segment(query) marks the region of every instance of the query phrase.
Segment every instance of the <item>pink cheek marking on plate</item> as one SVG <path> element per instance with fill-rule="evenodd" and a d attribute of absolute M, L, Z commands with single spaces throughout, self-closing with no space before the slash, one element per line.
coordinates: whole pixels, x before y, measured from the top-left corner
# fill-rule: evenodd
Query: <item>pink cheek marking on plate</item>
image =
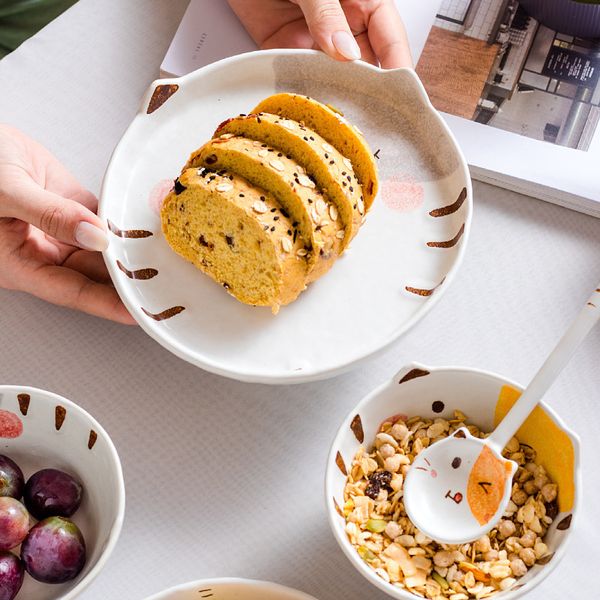
<path fill-rule="evenodd" d="M 382 183 L 381 196 L 386 206 L 392 210 L 400 212 L 408 212 L 418 208 L 424 203 L 424 190 L 421 184 L 417 182 L 414 178 L 408 175 L 395 176 Z"/>
<path fill-rule="evenodd" d="M 434 478 L 438 477 L 436 476 L 438 475 L 436 470 L 432 469 L 431 472 L 431 476 Z"/>
<path fill-rule="evenodd" d="M 15 414 L 11 412 L 3 410 L 0 410 L 0 437 L 7 438 L 18 438 L 23 432 L 23 425 L 21 419 Z"/>
<path fill-rule="evenodd" d="M 169 179 L 165 179 L 158 182 L 152 189 L 148 198 L 148 204 L 153 213 L 160 216 L 160 213 L 164 199 L 173 187 L 173 181 Z"/>

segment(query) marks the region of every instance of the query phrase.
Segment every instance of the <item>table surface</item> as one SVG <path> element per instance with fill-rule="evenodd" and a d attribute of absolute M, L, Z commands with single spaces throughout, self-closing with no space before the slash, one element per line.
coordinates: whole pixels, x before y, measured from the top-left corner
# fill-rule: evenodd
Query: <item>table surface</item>
<path fill-rule="evenodd" d="M 325 458 L 341 418 L 367 393 L 411 359 L 434 365 L 465 365 L 498 371 L 520 382 L 528 381 L 600 278 L 600 220 L 486 185 L 475 183 L 475 209 L 470 246 L 457 278 L 433 311 L 415 329 L 378 358 L 345 375 L 324 382 L 278 387 L 244 384 L 211 375 L 172 356 L 138 328 L 121 326 L 47 304 L 22 293 L 0 290 L 0 382 L 33 385 L 65 395 L 91 412 L 108 430 L 120 452 L 126 480 L 127 512 L 120 542 L 101 575 L 80 597 L 91 600 L 140 599 L 167 587 L 201 577 L 238 576 L 270 580 L 303 590 L 321 600 L 386 599 L 356 572 L 338 548 L 328 527 L 322 492 Z M 154 78 L 186 5 L 186 0 L 82 0 L 73 8 L 0 63 L 0 118 L 26 131 L 51 149 L 96 194 L 110 153 L 136 111 L 143 92 Z M 594 505 L 600 493 L 598 454 L 600 367 L 600 332 L 594 330 L 546 398 L 582 437 L 585 494 L 568 555 L 545 582 L 527 597 L 533 600 L 592 599 L 599 592 L 595 579 L 600 541 L 600 514 Z"/>

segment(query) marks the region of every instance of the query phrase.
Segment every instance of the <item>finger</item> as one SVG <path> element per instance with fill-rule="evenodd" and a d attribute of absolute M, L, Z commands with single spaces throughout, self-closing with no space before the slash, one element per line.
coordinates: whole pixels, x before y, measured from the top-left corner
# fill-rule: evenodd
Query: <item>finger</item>
<path fill-rule="evenodd" d="M 81 186 L 76 181 L 76 187 L 71 186 L 67 188 L 65 192 L 59 195 L 73 200 L 81 204 L 95 214 L 98 209 L 98 199 L 93 193 Z"/>
<path fill-rule="evenodd" d="M 302 18 L 289 23 L 279 29 L 272 35 L 265 39 L 261 45 L 261 49 L 294 48 L 302 48 L 309 49 L 316 48 L 316 44 L 309 31 L 304 18 Z"/>
<path fill-rule="evenodd" d="M 30 223 L 50 236 L 68 244 L 77 246 L 89 250 L 101 251 L 107 248 L 108 240 L 103 222 L 91 211 L 77 201 L 65 198 L 53 192 L 47 191 L 29 179 L 14 184 L 3 212 L 2 216 L 17 218 Z"/>
<path fill-rule="evenodd" d="M 228 0 L 229 4 L 247 31 L 259 47 L 265 47 L 265 42 L 272 36 L 284 25 L 300 19 L 305 25 L 305 20 L 301 10 L 293 1 L 283 0 Z M 278 47 L 282 48 L 293 47 L 306 47 L 288 43 L 284 40 Z"/>
<path fill-rule="evenodd" d="M 355 36 L 355 38 L 360 48 L 361 52 L 362 60 L 371 64 L 378 66 L 379 62 L 375 53 L 371 46 L 368 36 L 366 32 Z"/>
<path fill-rule="evenodd" d="M 27 169 L 32 179 L 41 187 L 60 196 L 79 202 L 95 214 L 98 202 L 94 194 L 84 188 L 68 169 L 46 148 L 33 139 L 23 137 L 23 142 L 27 150 Z"/>
<path fill-rule="evenodd" d="M 89 314 L 125 324 L 135 324 L 135 321 L 123 304 L 116 291 L 112 286 L 95 282 L 79 272 L 65 267 L 57 266 L 44 266 L 35 270 L 31 276 L 26 279 L 26 291 L 46 301 L 62 306 L 79 310 Z"/>
<path fill-rule="evenodd" d="M 390 69 L 404 67 L 412 68 L 413 64 L 406 32 L 404 25 L 393 0 L 384 0 L 370 17 L 368 32 L 370 43 L 383 69 Z"/>
<path fill-rule="evenodd" d="M 48 162 L 45 169 L 45 177 L 42 183 L 38 182 L 45 189 L 58 195 L 75 201 L 81 204 L 94 213 L 97 211 L 98 201 L 95 195 L 81 185 L 77 180 L 51 153 L 47 158 Z"/>
<path fill-rule="evenodd" d="M 81 250 L 77 250 L 70 255 L 62 264 L 63 267 L 69 268 L 75 270 L 96 282 L 112 285 L 112 281 L 109 274 L 102 256 L 100 253 Z"/>
<path fill-rule="evenodd" d="M 339 0 L 296 0 L 304 15 L 310 32 L 317 45 L 326 53 L 337 60 L 357 60 L 361 58 L 360 49 L 352 33 Z"/>

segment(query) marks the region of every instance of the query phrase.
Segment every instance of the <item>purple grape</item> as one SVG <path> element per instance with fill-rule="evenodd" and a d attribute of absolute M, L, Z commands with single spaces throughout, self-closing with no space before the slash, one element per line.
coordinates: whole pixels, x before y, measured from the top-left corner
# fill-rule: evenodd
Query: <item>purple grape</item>
<path fill-rule="evenodd" d="M 78 527 L 70 520 L 60 517 L 50 517 L 34 525 L 21 547 L 21 557 L 28 573 L 35 579 L 44 583 L 62 583 L 74 579 L 83 569 L 86 559 L 86 551 L 84 539 Z"/>
<path fill-rule="evenodd" d="M 28 534 L 30 523 L 30 517 L 25 506 L 15 499 L 11 497 L 0 497 L 0 550 L 8 550 L 19 545 Z"/>
<path fill-rule="evenodd" d="M 16 596 L 21 588 L 24 576 L 24 568 L 20 558 L 9 552 L 0 552 L 0 600 L 13 600 Z"/>
<path fill-rule="evenodd" d="M 0 497 L 8 496 L 18 499 L 22 498 L 24 485 L 24 477 L 22 472 L 18 465 L 11 459 L 4 455 L 0 455 Z"/>
<path fill-rule="evenodd" d="M 30 512 L 36 519 L 41 520 L 51 516 L 57 516 L 70 517 L 80 507 L 83 490 L 82 485 L 70 475 L 57 469 L 43 469 L 31 476 L 27 482 L 24 493 L 24 502 Z"/>

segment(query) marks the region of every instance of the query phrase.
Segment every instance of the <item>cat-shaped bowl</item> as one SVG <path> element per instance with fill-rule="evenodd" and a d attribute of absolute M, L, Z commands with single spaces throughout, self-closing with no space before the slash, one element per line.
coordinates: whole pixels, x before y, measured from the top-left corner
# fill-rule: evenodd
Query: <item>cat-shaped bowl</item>
<path fill-rule="evenodd" d="M 364 398 L 345 420 L 337 433 L 328 458 L 325 490 L 329 521 L 335 537 L 345 554 L 360 573 L 376 586 L 394 598 L 409 600 L 419 597 L 409 591 L 389 584 L 364 562 L 350 542 L 345 531 L 346 522 L 343 513 L 345 484 L 353 459 L 362 444 L 369 451 L 382 423 L 394 416 L 453 419 L 454 410 L 459 410 L 468 416 L 468 422 L 476 425 L 483 431 L 492 431 L 516 400 L 523 388 L 510 380 L 492 373 L 474 369 L 451 367 L 434 368 L 417 364 L 410 364 L 402 369 L 389 381 Z M 580 440 L 543 401 L 532 413 L 517 434 L 519 441 L 534 448 L 537 453 L 536 462 L 543 465 L 552 480 L 558 484 L 558 513 L 544 539 L 549 552 L 509 589 L 492 596 L 501 600 L 514 600 L 521 597 L 538 585 L 557 565 L 564 553 L 581 495 Z M 461 502 L 456 510 L 464 510 L 466 502 Z M 439 489 L 442 498 L 449 490 Z M 470 474 L 465 470 L 465 487 Z"/>
<path fill-rule="evenodd" d="M 201 580 L 192 582 L 168 589 L 146 600 L 199 600 L 203 598 L 209 598 L 213 600 L 315 600 L 314 598 L 301 592 L 272 583 L 252 580 L 233 578 L 220 578 L 222 579 Z"/>
<path fill-rule="evenodd" d="M 125 491 L 121 464 L 116 450 L 108 434 L 92 416 L 72 402 L 55 394 L 31 387 L 15 385 L 0 385 L 0 453 L 8 456 L 20 466 L 26 479 L 42 468 L 56 468 L 68 472 L 80 480 L 84 488 L 81 506 L 71 518 L 79 527 L 85 539 L 87 558 L 81 573 L 72 581 L 54 585 L 39 583 L 27 574 L 16 600 L 71 600 L 79 596 L 101 571 L 117 543 L 122 528 L 125 506 Z"/>

